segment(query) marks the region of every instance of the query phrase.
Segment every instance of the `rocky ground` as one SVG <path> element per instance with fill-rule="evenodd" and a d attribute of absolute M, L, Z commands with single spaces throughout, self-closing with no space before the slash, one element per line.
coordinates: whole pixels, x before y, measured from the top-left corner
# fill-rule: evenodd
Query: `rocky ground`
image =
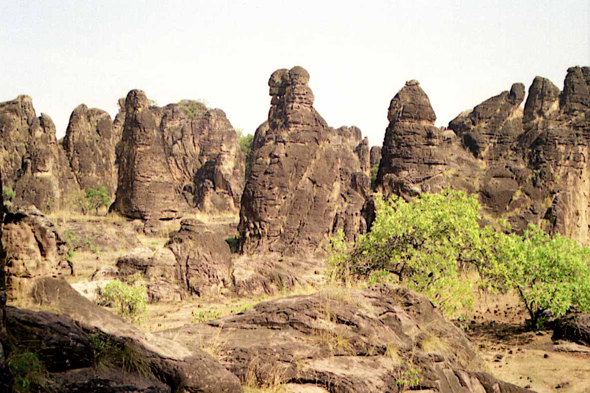
<path fill-rule="evenodd" d="M 376 354 L 385 355 L 388 343 L 382 339 L 371 340 L 386 333 L 376 334 L 375 327 L 352 328 L 360 310 L 364 310 L 361 319 L 367 321 L 375 314 L 373 300 L 363 290 L 338 288 L 321 281 L 321 272 L 315 271 L 316 280 L 267 293 L 225 294 L 213 297 L 189 296 L 181 300 L 148 304 L 147 315 L 139 329 L 201 350 L 219 360 L 229 369 L 240 377 L 246 391 L 325 392 L 321 387 L 336 380 L 359 391 L 386 388 L 378 382 L 373 387 L 361 385 L 362 378 L 346 371 L 351 364 L 367 373 L 378 365 L 370 365 L 371 347 Z M 475 351 L 472 356 L 483 361 L 479 368 L 487 371 L 497 378 L 537 392 L 588 392 L 590 388 L 590 348 L 562 341 L 552 341 L 550 329 L 533 332 L 524 329 L 526 314 L 514 296 L 500 296 L 482 293 L 478 295 L 472 318 L 453 321 L 465 332 Z M 64 232 L 71 231 L 78 235 L 77 248 L 72 259 L 75 274 L 66 278 L 77 290 L 89 297 L 96 288 L 114 277 L 95 275 L 96 271 L 115 269 L 118 260 L 132 249 L 141 248 L 154 252 L 165 247 L 170 235 L 180 228 L 180 222 L 172 222 L 153 237 L 144 235 L 140 224 L 114 215 L 96 216 L 66 216 L 62 214 L 50 217 Z M 241 359 L 238 354 L 250 354 L 253 350 L 268 347 L 270 342 L 277 352 L 261 356 L 270 359 L 274 356 L 298 357 L 267 362 L 298 367 L 310 374 L 303 378 L 286 377 L 287 371 L 271 370 L 279 375 L 271 382 L 267 374 L 254 376 L 252 358 L 243 359 L 237 364 L 233 359 Z M 456 342 L 445 344 L 449 334 L 438 332 L 431 344 L 423 337 L 402 345 L 418 348 L 426 342 L 427 351 L 443 352 L 449 367 L 454 367 L 452 357 L 467 356 L 455 348 Z M 230 239 L 237 223 L 237 219 L 199 216 L 207 225 Z M 267 325 L 278 315 L 288 315 L 290 330 L 283 331 L 276 325 Z M 257 345 L 249 333 L 265 338 Z M 415 353 L 402 351 L 401 357 L 420 356 Z M 321 348 L 320 353 L 313 355 L 313 348 Z M 233 260 L 244 259 L 234 253 Z M 331 370 L 328 376 L 320 370 Z M 461 367 L 469 369 L 466 362 Z"/>

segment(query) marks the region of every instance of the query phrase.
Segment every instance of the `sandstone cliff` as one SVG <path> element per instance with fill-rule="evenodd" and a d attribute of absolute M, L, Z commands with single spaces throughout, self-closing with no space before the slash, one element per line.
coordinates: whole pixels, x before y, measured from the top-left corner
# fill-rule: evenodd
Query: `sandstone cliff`
<path fill-rule="evenodd" d="M 55 126 L 50 117 L 44 114 L 37 118 L 30 96 L 19 96 L 16 100 L 0 103 L 0 150 L 2 154 L 2 169 L 5 175 L 5 184 L 15 190 L 17 202 L 32 204 L 40 209 L 48 211 L 63 206 L 68 195 L 79 187 L 69 165 L 65 153 L 57 141 Z"/>
<path fill-rule="evenodd" d="M 237 135 L 223 112 L 218 109 L 210 110 L 198 103 L 189 101 L 169 105 L 163 108 L 149 106 L 145 92 L 133 89 L 125 100 L 125 118 L 120 145 L 118 149 L 119 175 L 116 199 L 113 209 L 129 217 L 145 219 L 169 219 L 179 216 L 182 212 L 194 209 L 215 213 L 237 211 L 244 180 L 245 165 L 243 155 L 239 148 Z"/>
<path fill-rule="evenodd" d="M 339 229 L 343 229 L 350 239 L 366 230 L 366 225 L 360 213 L 369 189 L 369 155 L 368 142 L 362 139 L 361 131 L 357 127 L 332 129 L 313 107 L 314 97 L 308 85 L 309 75 L 302 67 L 295 67 L 290 70 L 281 69 L 274 72 L 269 79 L 271 106 L 267 121 L 257 129 L 253 142 L 251 168 L 242 197 L 239 228 L 241 247 L 245 253 L 276 252 L 286 254 L 318 253 L 322 251 L 328 237 Z"/>
<path fill-rule="evenodd" d="M 72 112 L 63 142 L 63 146 L 74 174 L 81 189 L 94 188 L 101 185 L 106 187 L 110 195 L 114 196 L 117 185 L 117 168 L 115 164 L 115 157 L 116 146 L 121 137 L 120 130 L 115 128 L 109 114 L 99 109 L 90 109 L 83 103 Z"/>
<path fill-rule="evenodd" d="M 485 210 L 493 217 L 507 219 L 515 230 L 523 231 L 529 222 L 540 225 L 551 233 L 559 232 L 588 245 L 589 240 L 590 206 L 590 177 L 587 158 L 590 154 L 590 125 L 588 114 L 590 110 L 590 68 L 572 67 L 568 71 L 562 92 L 546 78 L 536 77 L 531 85 L 523 111 L 521 105 L 525 96 L 524 85 L 517 83 L 511 89 L 489 99 L 461 114 L 449 123 L 448 129 L 433 127 L 435 116 L 426 95 L 414 80 L 410 82 L 392 99 L 389 114 L 390 123 L 386 133 L 377 181 L 378 188 L 386 193 L 395 193 L 409 198 L 424 192 L 436 192 L 448 186 L 479 194 Z"/>

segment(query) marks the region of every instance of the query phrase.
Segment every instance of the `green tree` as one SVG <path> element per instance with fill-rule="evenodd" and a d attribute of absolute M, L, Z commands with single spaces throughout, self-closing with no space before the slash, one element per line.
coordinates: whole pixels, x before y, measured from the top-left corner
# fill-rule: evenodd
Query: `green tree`
<path fill-rule="evenodd" d="M 100 185 L 95 188 L 90 188 L 86 189 L 85 194 L 85 198 L 87 202 L 88 207 L 95 210 L 97 215 L 100 208 L 103 207 L 108 207 L 110 204 L 111 198 L 107 189 L 105 186 Z"/>
<path fill-rule="evenodd" d="M 3 186 L 2 189 L 2 193 L 3 197 L 4 205 L 9 206 L 12 202 L 16 196 L 15 192 L 12 188 L 7 186 Z"/>
<path fill-rule="evenodd" d="M 247 173 L 250 163 L 250 159 L 252 147 L 253 140 L 254 136 L 251 134 L 244 134 L 243 129 L 237 129 L 236 131 L 238 136 L 239 146 L 241 151 L 244 155 L 246 163 L 247 169 Z"/>
<path fill-rule="evenodd" d="M 99 300 L 99 304 L 116 309 L 118 314 L 130 320 L 135 323 L 140 323 L 146 309 L 147 299 L 147 291 L 146 286 L 138 283 L 130 285 L 119 280 L 112 280 L 103 289 Z"/>
<path fill-rule="evenodd" d="M 554 317 L 563 316 L 573 305 L 584 311 L 590 311 L 590 249 L 579 245 L 576 241 L 557 234 L 553 238 L 532 224 L 523 236 L 512 234 L 496 238 L 498 256 L 492 266 L 486 267 L 485 273 L 489 281 L 501 290 L 516 290 L 530 316 L 530 321 L 533 328 L 540 328 L 549 316 Z"/>
<path fill-rule="evenodd" d="M 343 245 L 341 237 L 332 241 L 333 251 L 330 258 L 333 277 L 343 279 L 349 277 L 353 279 L 366 278 L 376 275 L 393 275 L 410 288 L 426 294 L 446 312 L 452 313 L 465 306 L 469 307 L 472 301 L 471 282 L 464 275 L 470 271 L 475 271 L 492 256 L 489 244 L 485 240 L 491 229 L 481 229 L 479 225 L 479 214 L 480 206 L 475 195 L 469 196 L 460 191 L 446 190 L 439 194 L 424 194 L 410 203 L 394 196 L 384 202 L 379 195 L 376 200 L 377 208 L 376 219 L 369 234 L 360 237 L 353 247 Z"/>

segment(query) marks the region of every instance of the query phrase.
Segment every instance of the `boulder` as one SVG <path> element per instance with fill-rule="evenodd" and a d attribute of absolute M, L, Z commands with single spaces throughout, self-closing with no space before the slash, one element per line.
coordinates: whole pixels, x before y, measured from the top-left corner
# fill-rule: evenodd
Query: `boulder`
<path fill-rule="evenodd" d="M 121 141 L 117 151 L 119 166 L 119 175 L 116 199 L 112 209 L 128 217 L 146 220 L 164 220 L 177 217 L 184 212 L 197 209 L 209 213 L 234 213 L 238 211 L 240 197 L 244 182 L 245 164 L 236 133 L 223 112 L 218 109 L 211 110 L 195 101 L 182 101 L 178 104 L 171 104 L 163 108 L 149 106 L 145 92 L 132 89 L 125 101 L 125 117 Z"/>
<path fill-rule="evenodd" d="M 252 146 L 251 167 L 241 202 L 239 230 L 241 249 L 247 254 L 273 252 L 286 255 L 323 253 L 328 237 L 338 230 L 343 229 L 349 239 L 365 231 L 366 225 L 360 213 L 368 190 L 368 178 L 369 160 L 368 144 L 356 127 L 331 128 L 313 107 L 314 96 L 308 85 L 309 75 L 303 67 L 295 67 L 290 70 L 283 69 L 273 72 L 269 81 L 271 104 L 267 122 L 263 123 L 256 132 Z"/>
<path fill-rule="evenodd" d="M 4 263 L 5 267 L 7 296 L 10 301 L 26 300 L 30 297 L 37 280 L 47 277 L 53 277 L 69 275 L 73 274 L 73 266 L 66 260 L 67 246 L 54 224 L 35 208 L 32 207 L 28 209 L 20 208 L 5 214 L 4 225 L 2 236 L 2 243 L 5 254 Z"/>
<path fill-rule="evenodd" d="M 68 158 L 70 166 L 77 181 L 82 189 L 93 188 L 100 186 L 106 187 L 110 196 L 114 197 L 117 185 L 116 146 L 121 138 L 120 130 L 113 128 L 113 123 L 109 114 L 102 110 L 93 108 L 89 109 L 86 105 L 82 104 L 72 112 L 62 144 Z"/>
<path fill-rule="evenodd" d="M 158 333 L 161 337 L 173 337 L 191 348 L 201 345 L 213 345 L 214 339 L 223 364 L 243 381 L 250 381 L 260 385 L 274 381 L 285 384 L 322 387 L 331 392 L 374 392 L 379 391 L 398 392 L 408 388 L 433 392 L 527 392 L 528 390 L 499 381 L 487 373 L 474 371 L 483 368 L 483 362 L 473 349 L 469 340 L 461 330 L 445 320 L 428 299 L 403 287 L 377 285 L 365 290 L 332 289 L 312 295 L 289 297 L 261 303 L 242 313 L 220 319 Z"/>
<path fill-rule="evenodd" d="M 575 342 L 583 345 L 590 346 L 590 314 L 578 312 L 574 312 L 553 322 L 553 340 L 565 340 Z"/>
<path fill-rule="evenodd" d="M 16 345 L 25 345 L 27 350 L 35 351 L 43 362 L 48 365 L 49 377 L 57 391 L 73 391 L 84 388 L 96 392 L 114 392 L 137 391 L 143 392 L 198 391 L 218 393 L 242 392 L 239 380 L 209 355 L 198 348 L 190 349 L 176 342 L 144 332 L 81 296 L 63 280 L 49 278 L 38 282 L 34 292 L 34 299 L 40 307 L 56 310 L 59 314 L 9 309 L 9 326 L 15 326 L 10 332 L 16 334 Z M 101 365 L 99 356 L 106 346 L 107 350 L 102 356 L 110 356 L 109 361 Z M 58 346 L 59 350 L 43 351 L 46 345 L 51 348 Z"/>
<path fill-rule="evenodd" d="M 6 354 L 5 350 L 7 342 L 5 319 L 5 307 L 7 298 L 6 293 L 5 270 L 5 265 L 6 253 L 3 246 L 2 240 L 3 230 L 3 226 L 5 211 L 3 195 L 0 195 L 0 390 L 5 391 L 10 391 L 8 371 L 6 365 Z M 3 184 L 2 172 L 0 169 L 0 189 Z"/>

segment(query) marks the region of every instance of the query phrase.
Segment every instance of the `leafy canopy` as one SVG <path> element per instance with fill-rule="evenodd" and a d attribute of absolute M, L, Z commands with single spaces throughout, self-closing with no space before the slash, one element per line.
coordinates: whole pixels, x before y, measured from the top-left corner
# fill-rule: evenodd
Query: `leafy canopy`
<path fill-rule="evenodd" d="M 376 218 L 370 233 L 359 237 L 355 244 L 347 244 L 341 233 L 332 239 L 330 261 L 332 278 L 343 280 L 367 279 L 371 281 L 396 279 L 411 288 L 427 295 L 442 308 L 443 312 L 452 314 L 461 309 L 471 307 L 473 277 L 478 278 L 480 284 L 492 290 L 517 292 L 530 314 L 532 323 L 537 324 L 541 315 L 548 311 L 554 316 L 562 316 L 572 305 L 590 311 L 590 250 L 558 234 L 553 238 L 531 224 L 525 235 L 509 234 L 480 225 L 480 206 L 475 195 L 468 196 L 463 192 L 448 189 L 439 194 L 424 194 L 409 203 L 395 196 L 385 202 L 379 195 L 376 199 L 377 210 Z M 501 223 L 506 232 L 509 228 L 505 223 Z"/>

